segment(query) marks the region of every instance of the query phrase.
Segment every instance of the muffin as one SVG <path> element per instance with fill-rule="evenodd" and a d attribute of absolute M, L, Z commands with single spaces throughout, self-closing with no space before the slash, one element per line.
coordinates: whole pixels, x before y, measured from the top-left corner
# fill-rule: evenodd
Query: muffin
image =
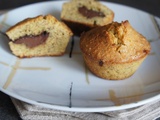
<path fill-rule="evenodd" d="M 130 25 L 129 21 L 125 21 L 120 23 L 116 22 L 113 22 L 107 25 L 95 28 L 87 32 L 83 33 L 81 37 L 80 38 L 80 47 L 86 64 L 90 70 L 92 72 L 96 75 L 102 78 L 111 80 L 115 80 L 124 79 L 129 77 L 134 74 L 137 69 L 147 56 L 149 53 L 151 48 L 149 43 L 144 36 L 139 33 Z"/>
<path fill-rule="evenodd" d="M 97 1 L 93 0 L 71 0 L 71 1 L 64 3 L 62 7 L 61 18 L 61 20 L 65 23 L 70 27 L 74 34 L 75 35 L 80 36 L 80 35 L 83 31 L 87 31 L 97 26 L 102 26 L 108 24 L 112 22 L 114 18 L 114 12 L 106 6 Z"/>
<path fill-rule="evenodd" d="M 50 15 L 43 16 L 41 15 L 33 18 L 28 18 L 18 23 L 7 30 L 6 34 L 11 41 L 9 42 L 9 46 L 14 55 L 15 55 L 21 58 L 26 57 L 45 56 L 56 56 L 63 55 L 68 44 L 69 40 L 73 33 L 72 32 L 65 24 L 57 20 L 54 16 Z"/>

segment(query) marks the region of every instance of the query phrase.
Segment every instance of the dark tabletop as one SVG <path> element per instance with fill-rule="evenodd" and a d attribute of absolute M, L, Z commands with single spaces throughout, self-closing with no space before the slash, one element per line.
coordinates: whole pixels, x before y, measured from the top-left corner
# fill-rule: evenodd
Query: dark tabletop
<path fill-rule="evenodd" d="M 147 12 L 158 17 L 160 17 L 160 0 L 104 0 L 107 1 L 112 2 L 125 5 L 132 7 L 137 8 L 139 9 Z M 1 92 L 0 93 L 0 120 L 20 120 L 20 118 L 12 102 L 11 101 L 9 96 Z M 33 3 L 37 2 L 46 1 L 48 0 L 0 0 L 0 10 L 12 9 L 20 6 L 24 6 L 24 5 Z"/>

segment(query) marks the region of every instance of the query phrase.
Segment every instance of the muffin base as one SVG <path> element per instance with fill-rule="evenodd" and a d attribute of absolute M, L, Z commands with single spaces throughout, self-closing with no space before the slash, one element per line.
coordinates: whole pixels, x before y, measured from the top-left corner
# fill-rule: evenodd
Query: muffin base
<path fill-rule="evenodd" d="M 63 22 L 71 29 L 74 34 L 74 35 L 79 36 L 81 36 L 82 33 L 88 31 L 93 28 L 95 28 L 93 26 L 85 24 L 79 23 L 77 22 L 64 20 L 62 19 Z"/>
<path fill-rule="evenodd" d="M 113 80 L 121 80 L 129 77 L 133 75 L 140 65 L 142 63 L 146 57 L 146 56 L 135 61 L 130 62 L 126 63 L 104 63 L 100 61 L 98 61 L 91 59 L 84 55 L 84 60 L 86 64 L 92 73 L 93 73 L 97 76 L 104 79 Z"/>

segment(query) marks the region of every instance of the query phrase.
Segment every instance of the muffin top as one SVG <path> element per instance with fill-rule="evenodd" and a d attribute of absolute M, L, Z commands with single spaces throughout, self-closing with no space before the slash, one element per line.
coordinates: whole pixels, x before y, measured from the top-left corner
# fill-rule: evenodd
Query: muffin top
<path fill-rule="evenodd" d="M 82 34 L 80 38 L 80 47 L 82 51 L 82 52 L 85 56 L 89 57 L 94 60 L 99 60 L 104 62 L 117 63 L 122 63 L 131 62 L 139 59 L 144 57 L 150 53 L 151 48 L 149 43 L 144 36 L 139 33 L 130 25 L 129 20 L 128 22 L 127 20 L 120 23 L 116 22 L 113 22 L 107 25 L 99 27 L 97 27 L 89 31 Z"/>

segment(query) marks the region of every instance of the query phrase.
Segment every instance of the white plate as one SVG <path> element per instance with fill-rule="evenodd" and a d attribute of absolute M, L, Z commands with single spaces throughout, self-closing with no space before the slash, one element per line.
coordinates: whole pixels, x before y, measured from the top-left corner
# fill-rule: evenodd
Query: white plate
<path fill-rule="evenodd" d="M 7 43 L 8 41 L 4 35 L 0 35 L 0 90 L 5 93 L 13 97 L 31 104 L 40 105 L 44 107 L 55 109 L 71 111 L 91 112 L 110 111 L 131 108 L 145 104 L 149 102 L 154 101 L 160 98 L 160 40 L 155 41 L 151 43 L 152 49 L 151 53 L 143 63 L 135 74 L 131 77 L 127 79 L 119 81 L 112 81 L 101 79 L 94 75 L 85 67 L 83 59 L 80 52 L 79 45 L 79 38 L 74 38 L 74 45 L 73 50 L 72 57 L 69 57 L 72 42 L 68 43 L 67 51 L 65 55 L 60 57 L 43 57 L 19 59 L 13 55 L 12 55 Z M 120 22 L 125 20 L 129 20 L 132 26 L 139 32 L 149 39 L 155 39 L 159 37 L 159 32 L 157 24 L 160 20 L 144 12 L 128 7 L 112 3 L 102 2 L 105 5 L 112 9 L 115 13 L 115 19 L 113 20 Z M 29 17 L 33 17 L 41 14 L 45 15 L 50 13 L 59 19 L 62 5 L 64 1 L 50 1 L 26 6 L 15 9 L 5 14 L 0 17 L 0 22 L 2 26 L 0 29 L 5 30 L 4 26 L 8 25 L 10 26 L 24 19 Z"/>

